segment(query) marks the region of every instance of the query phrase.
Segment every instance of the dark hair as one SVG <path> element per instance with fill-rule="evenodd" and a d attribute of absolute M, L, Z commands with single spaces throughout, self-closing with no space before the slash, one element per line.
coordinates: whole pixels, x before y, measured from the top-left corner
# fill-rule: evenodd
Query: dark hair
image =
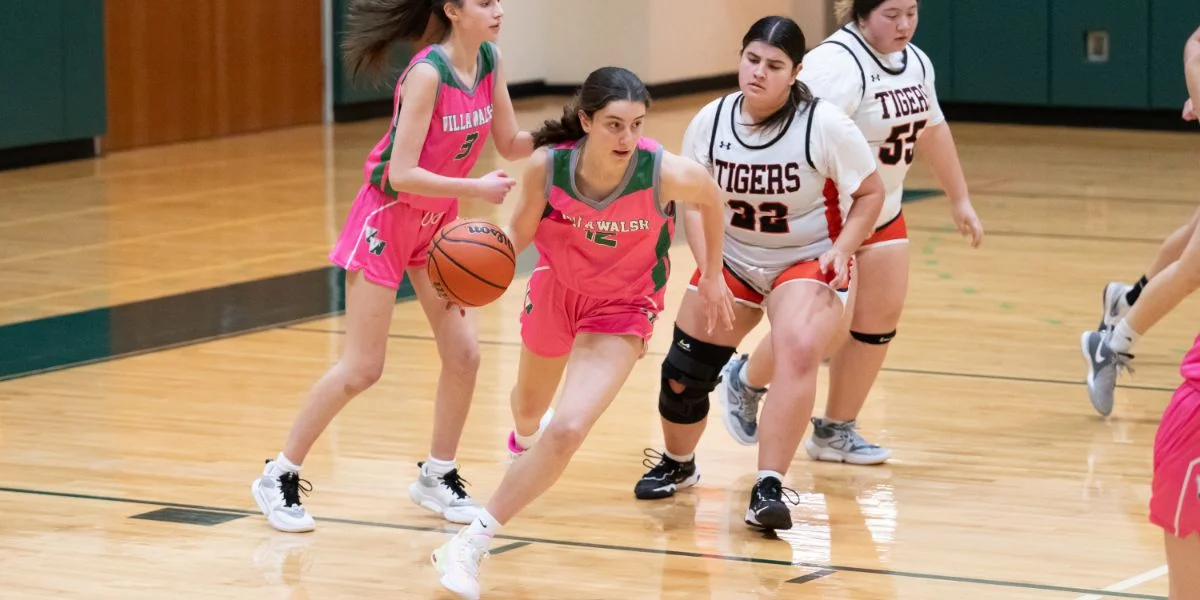
<path fill-rule="evenodd" d="M 532 134 L 535 147 L 582 139 L 585 134 L 579 114 L 581 111 L 590 118 L 598 111 L 615 101 L 641 102 L 649 108 L 651 101 L 650 95 L 644 84 L 637 75 L 626 69 L 618 67 L 603 67 L 590 73 L 582 86 L 568 103 L 564 105 L 562 117 L 558 120 L 546 120 L 541 128 Z"/>
<path fill-rule="evenodd" d="M 800 64 L 806 52 L 806 41 L 800 26 L 792 19 L 781 16 L 768 16 L 760 19 L 751 26 L 743 38 L 742 47 L 743 52 L 750 43 L 759 42 L 778 48 L 786 54 L 795 66 Z M 753 129 L 770 129 L 782 126 L 791 118 L 793 114 L 814 101 L 814 97 L 808 86 L 795 79 L 790 88 L 787 102 L 779 109 L 759 123 L 750 124 Z"/>
<path fill-rule="evenodd" d="M 857 23 L 868 18 L 868 16 L 886 0 L 836 0 L 834 7 L 835 17 L 839 23 L 846 23 L 853 21 Z M 919 6 L 920 0 L 917 0 Z"/>
<path fill-rule="evenodd" d="M 347 24 L 341 48 L 352 77 L 364 71 L 377 76 L 386 68 L 389 51 L 393 44 L 402 40 L 441 40 L 451 29 L 451 22 L 444 10 L 446 3 L 461 7 L 463 0 L 351 0 L 348 7 Z"/>

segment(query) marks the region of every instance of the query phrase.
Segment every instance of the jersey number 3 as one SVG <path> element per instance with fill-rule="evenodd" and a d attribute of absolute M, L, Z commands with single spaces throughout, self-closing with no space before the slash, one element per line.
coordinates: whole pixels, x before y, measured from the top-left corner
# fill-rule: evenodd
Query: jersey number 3
<path fill-rule="evenodd" d="M 479 132 L 473 132 L 467 135 L 464 142 L 460 148 L 460 152 L 454 157 L 454 160 L 461 160 L 467 157 L 470 153 L 472 148 L 479 136 Z"/>
<path fill-rule="evenodd" d="M 886 165 L 898 165 L 902 160 L 906 164 L 912 164 L 914 157 L 914 147 L 920 133 L 926 125 L 926 119 L 895 126 L 888 137 L 879 149 L 879 161 Z"/>
<path fill-rule="evenodd" d="M 787 219 L 788 209 L 787 205 L 777 202 L 764 202 L 756 206 L 746 201 L 734 199 L 727 202 L 734 213 L 730 221 L 730 225 L 743 229 L 765 233 L 778 234 L 784 234 L 790 231 Z"/>

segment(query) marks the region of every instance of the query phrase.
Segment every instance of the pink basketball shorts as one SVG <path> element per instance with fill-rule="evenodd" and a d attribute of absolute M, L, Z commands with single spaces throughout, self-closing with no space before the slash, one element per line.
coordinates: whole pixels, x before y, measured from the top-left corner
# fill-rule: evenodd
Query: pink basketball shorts
<path fill-rule="evenodd" d="M 361 270 L 366 280 L 398 290 L 405 268 L 424 266 L 427 261 L 427 252 L 435 234 L 446 224 L 457 219 L 457 207 L 448 212 L 432 212 L 421 210 L 385 194 L 368 182 L 362 186 L 351 208 L 340 236 L 329 255 L 331 261 L 349 271 Z"/>
<path fill-rule="evenodd" d="M 1200 531 L 1200 391 L 1193 382 L 1184 381 L 1176 391 L 1164 413 L 1155 439 L 1152 491 L 1150 503 L 1150 521 L 1177 537 L 1184 538 Z"/>
<path fill-rule="evenodd" d="M 609 299 L 591 297 L 568 288 L 557 281 L 548 266 L 538 266 L 528 280 L 525 299 L 520 319 L 522 342 L 535 354 L 544 357 L 558 357 L 570 353 L 576 334 L 587 333 L 640 336 L 646 343 L 651 338 L 654 326 L 664 300 L 664 289 L 654 295 L 635 298 Z"/>

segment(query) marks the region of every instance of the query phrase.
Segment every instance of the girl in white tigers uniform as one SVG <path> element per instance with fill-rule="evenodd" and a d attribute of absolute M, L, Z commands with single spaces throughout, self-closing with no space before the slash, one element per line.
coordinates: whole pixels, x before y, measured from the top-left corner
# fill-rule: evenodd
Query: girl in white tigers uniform
<path fill-rule="evenodd" d="M 764 410 L 763 441 L 758 449 L 757 478 L 750 492 L 745 521 L 754 528 L 790 529 L 792 522 L 785 500 L 783 481 L 804 434 L 815 401 L 819 361 L 842 325 L 851 258 L 871 232 L 883 203 L 884 190 L 871 149 L 861 131 L 840 108 L 815 97 L 795 77 L 806 46 L 799 26 L 787 17 L 771 16 L 758 20 L 744 36 L 739 73 L 739 91 L 710 102 L 694 117 L 685 134 L 682 153 L 708 168 L 721 190 L 726 212 L 722 276 L 737 302 L 730 331 L 706 323 L 697 293 L 687 292 L 676 316 L 674 340 L 663 362 L 659 406 L 666 449 L 634 488 L 638 499 L 664 498 L 699 481 L 695 453 L 709 410 L 709 395 L 738 343 L 759 323 L 764 311 L 770 320 L 778 363 L 772 403 Z M 693 214 L 685 213 L 689 244 L 701 243 Z M 699 285 L 702 275 L 697 270 L 691 284 Z"/>
<path fill-rule="evenodd" d="M 887 345 L 894 337 L 907 290 L 909 253 L 906 226 L 901 208 L 904 179 L 918 152 L 926 155 L 950 202 L 953 219 L 959 232 L 975 247 L 982 241 L 983 228 L 972 206 L 952 136 L 936 98 L 933 65 L 923 51 L 910 43 L 917 24 L 918 0 L 838 0 L 837 9 L 843 26 L 805 56 L 798 79 L 808 85 L 815 95 L 845 111 L 865 135 L 876 158 L 886 191 L 884 205 L 873 232 L 856 254 L 849 337 L 840 346 L 831 360 L 829 392 L 824 418 L 813 418 L 814 432 L 805 448 L 812 459 L 876 465 L 890 458 L 890 450 L 868 442 L 855 430 L 856 419 L 886 357 Z M 735 439 L 746 445 L 757 442 L 757 409 L 771 379 L 773 362 L 767 337 L 751 357 L 734 357 L 724 371 L 720 394 L 724 401 L 725 425 Z"/>

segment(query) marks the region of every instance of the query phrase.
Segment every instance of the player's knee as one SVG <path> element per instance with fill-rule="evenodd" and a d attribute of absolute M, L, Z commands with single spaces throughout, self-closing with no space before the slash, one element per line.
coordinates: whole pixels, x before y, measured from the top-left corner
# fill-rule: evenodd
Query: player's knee
<path fill-rule="evenodd" d="M 721 370 L 736 350 L 732 347 L 715 345 L 698 340 L 675 327 L 673 344 L 662 364 L 662 376 L 659 407 L 660 415 L 667 421 L 678 424 L 694 424 L 706 418 L 710 406 L 709 395 L 719 382 Z"/>
<path fill-rule="evenodd" d="M 474 381 L 481 363 L 480 349 L 477 343 L 463 341 L 463 342 L 447 344 L 441 354 L 442 367 L 443 371 L 462 381 Z"/>
<path fill-rule="evenodd" d="M 851 330 L 850 335 L 857 341 L 864 344 L 873 345 L 885 345 L 891 342 L 897 334 L 896 329 L 886 333 L 867 333 Z"/>
<path fill-rule="evenodd" d="M 556 456 L 571 456 L 582 444 L 592 424 L 581 419 L 559 414 L 557 413 L 537 444 L 547 446 L 550 453 Z"/>
<path fill-rule="evenodd" d="M 377 359 L 373 358 L 350 361 L 343 363 L 345 371 L 345 379 L 342 385 L 344 392 L 351 396 L 360 394 L 375 384 L 382 377 L 384 362 L 381 358 Z"/>

